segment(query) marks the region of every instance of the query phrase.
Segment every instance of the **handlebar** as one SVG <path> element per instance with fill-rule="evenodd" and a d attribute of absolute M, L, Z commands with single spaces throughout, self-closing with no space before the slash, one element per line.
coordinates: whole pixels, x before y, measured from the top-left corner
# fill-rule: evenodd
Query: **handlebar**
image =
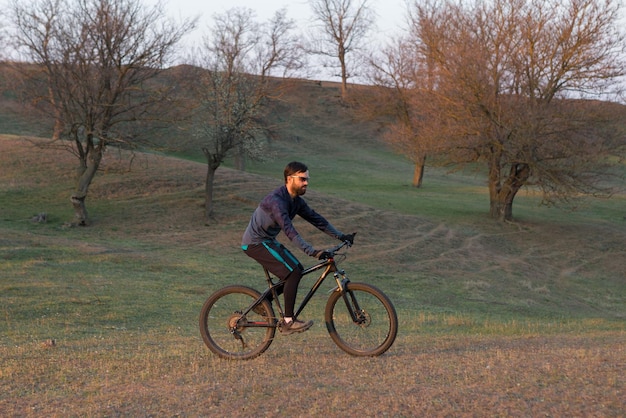
<path fill-rule="evenodd" d="M 340 255 L 336 253 L 342 248 L 346 247 L 350 247 L 353 245 L 348 241 L 346 240 L 335 246 L 331 248 L 324 251 L 331 256 L 327 258 L 321 258 L 318 263 L 314 265 L 303 270 L 302 274 L 305 275 L 321 268 L 335 262 L 335 256 Z M 341 254 L 341 255 L 345 257 L 345 254 Z"/>
<path fill-rule="evenodd" d="M 335 246 L 329 249 L 326 250 L 330 255 L 329 259 L 334 257 L 336 252 L 345 246 L 350 247 L 353 245 L 348 241 L 346 240 Z"/>

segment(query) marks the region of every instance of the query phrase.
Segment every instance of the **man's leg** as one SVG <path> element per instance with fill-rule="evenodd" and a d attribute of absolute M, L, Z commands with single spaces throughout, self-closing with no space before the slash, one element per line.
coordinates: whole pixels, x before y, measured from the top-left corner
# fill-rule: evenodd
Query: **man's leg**
<path fill-rule="evenodd" d="M 291 252 L 282 245 L 276 241 L 268 241 L 261 244 L 248 246 L 245 251 L 247 255 L 253 258 L 281 280 L 286 280 L 284 287 L 284 298 L 285 304 L 284 321 L 280 329 L 283 334 L 288 334 L 306 331 L 313 325 L 312 321 L 304 322 L 293 318 L 298 287 L 302 274 L 303 267 Z"/>
<path fill-rule="evenodd" d="M 295 303 L 297 295 L 298 288 L 302 275 L 300 270 L 296 269 L 289 274 L 286 279 L 284 287 L 285 318 L 292 318 L 294 314 Z"/>
<path fill-rule="evenodd" d="M 245 250 L 246 254 L 258 262 L 281 280 L 285 280 L 284 290 L 285 310 L 285 317 L 293 317 L 298 287 L 301 277 L 302 266 L 293 254 L 281 244 L 276 241 L 268 241 L 261 244 L 251 245 Z"/>

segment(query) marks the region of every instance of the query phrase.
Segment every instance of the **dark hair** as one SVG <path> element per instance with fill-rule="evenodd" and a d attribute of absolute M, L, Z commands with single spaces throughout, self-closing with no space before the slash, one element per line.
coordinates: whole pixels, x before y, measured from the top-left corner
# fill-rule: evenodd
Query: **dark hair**
<path fill-rule="evenodd" d="M 308 171 L 308 167 L 303 163 L 295 161 L 288 163 L 284 170 L 284 178 L 285 182 L 287 182 L 287 178 L 290 176 L 295 174 L 299 172 L 304 172 Z"/>

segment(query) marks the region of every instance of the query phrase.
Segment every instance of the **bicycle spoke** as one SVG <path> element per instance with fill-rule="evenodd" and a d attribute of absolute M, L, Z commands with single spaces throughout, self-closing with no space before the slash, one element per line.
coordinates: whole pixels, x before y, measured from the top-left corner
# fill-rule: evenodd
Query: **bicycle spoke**
<path fill-rule="evenodd" d="M 200 321 L 201 333 L 206 344 L 214 353 L 226 358 L 237 358 L 246 359 L 256 357 L 268 348 L 271 343 L 275 332 L 273 321 L 273 312 L 267 311 L 263 304 L 259 312 L 251 311 L 244 316 L 242 312 L 255 301 L 260 294 L 252 289 L 241 286 L 232 286 L 215 294 L 207 300 L 201 314 Z"/>
<path fill-rule="evenodd" d="M 375 287 L 360 283 L 349 283 L 350 292 L 344 297 L 338 292 L 332 295 L 327 305 L 326 316 L 327 327 L 332 338 L 339 347 L 351 354 L 361 356 L 372 356 L 379 355 L 386 351 L 394 342 L 397 331 L 397 317 L 394 309 L 387 297 Z"/>

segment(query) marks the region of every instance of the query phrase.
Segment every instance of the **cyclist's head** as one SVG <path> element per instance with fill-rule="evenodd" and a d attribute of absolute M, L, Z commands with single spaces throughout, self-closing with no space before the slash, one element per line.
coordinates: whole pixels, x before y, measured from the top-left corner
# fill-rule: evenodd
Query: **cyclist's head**
<path fill-rule="evenodd" d="M 303 163 L 295 161 L 288 163 L 284 170 L 284 177 L 285 183 L 287 183 L 287 179 L 291 176 L 295 175 L 297 173 L 304 173 L 308 171 L 308 167 Z"/>

